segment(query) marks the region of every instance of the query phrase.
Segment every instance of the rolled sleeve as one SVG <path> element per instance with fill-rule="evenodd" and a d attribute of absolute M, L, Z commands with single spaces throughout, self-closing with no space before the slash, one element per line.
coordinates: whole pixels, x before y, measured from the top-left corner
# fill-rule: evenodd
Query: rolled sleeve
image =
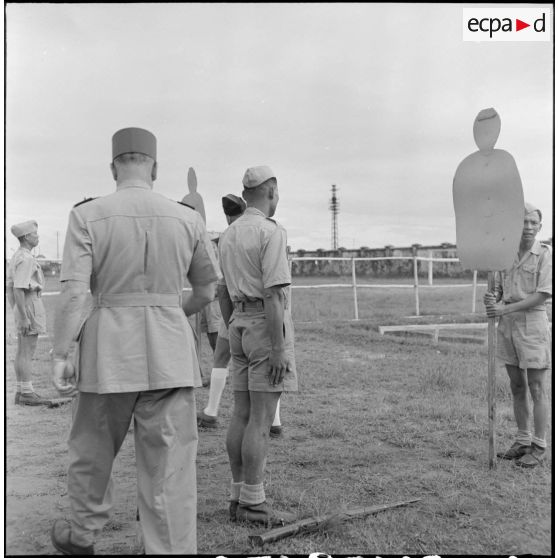
<path fill-rule="evenodd" d="M 62 265 L 61 268 L 60 281 L 75 280 L 89 283 L 91 277 L 92 267 L 92 244 L 90 235 L 86 225 L 83 219 L 74 208 L 70 214 L 68 227 L 65 240 Z"/>
<path fill-rule="evenodd" d="M 275 286 L 288 286 L 291 282 L 291 277 L 287 255 L 287 244 L 286 231 L 281 227 L 277 226 L 273 232 L 269 236 L 268 241 L 264 244 L 262 254 L 263 288 L 269 288 Z"/>
<path fill-rule="evenodd" d="M 539 269 L 536 292 L 545 293 L 551 295 L 553 294 L 552 275 L 552 255 L 550 247 L 549 249 L 543 249 Z"/>

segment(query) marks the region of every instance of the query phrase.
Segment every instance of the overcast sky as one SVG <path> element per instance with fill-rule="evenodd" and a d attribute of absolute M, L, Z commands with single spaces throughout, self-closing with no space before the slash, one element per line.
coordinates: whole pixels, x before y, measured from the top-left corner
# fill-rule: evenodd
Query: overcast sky
<path fill-rule="evenodd" d="M 460 161 L 477 149 L 473 137 L 473 121 L 480 110 L 494 106 L 503 122 L 497 146 L 514 156 L 523 182 L 524 198 L 540 206 L 545 220 L 540 239 L 552 236 L 552 179 L 553 67 L 551 42 L 463 42 L 462 34 L 463 4 L 331 4 L 8 4 L 6 8 L 6 237 L 8 258 L 18 244 L 8 227 L 27 218 L 39 221 L 40 252 L 50 258 L 61 255 L 69 210 L 80 199 L 108 194 L 116 188 L 109 171 L 112 133 L 125 126 L 149 128 L 158 138 L 159 173 L 154 189 L 177 201 L 187 193 L 187 168 L 194 167 L 206 210 L 208 230 L 220 231 L 226 226 L 220 199 L 227 193 L 240 194 L 242 176 L 249 165 L 270 165 L 279 179 L 280 200 L 275 218 L 287 228 L 291 249 L 331 248 L 331 217 L 328 207 L 332 184 L 337 185 L 340 203 L 339 244 L 347 248 L 456 242 L 451 180 Z"/>

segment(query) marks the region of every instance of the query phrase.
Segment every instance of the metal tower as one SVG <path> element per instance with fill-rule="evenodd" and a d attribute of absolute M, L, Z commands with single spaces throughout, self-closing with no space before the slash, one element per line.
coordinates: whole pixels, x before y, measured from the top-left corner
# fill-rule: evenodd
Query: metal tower
<path fill-rule="evenodd" d="M 338 246 L 338 229 L 337 216 L 339 212 L 339 203 L 338 199 L 336 195 L 336 185 L 332 185 L 332 196 L 330 200 L 329 208 L 332 214 L 331 229 L 331 234 L 332 250 L 337 250 Z"/>

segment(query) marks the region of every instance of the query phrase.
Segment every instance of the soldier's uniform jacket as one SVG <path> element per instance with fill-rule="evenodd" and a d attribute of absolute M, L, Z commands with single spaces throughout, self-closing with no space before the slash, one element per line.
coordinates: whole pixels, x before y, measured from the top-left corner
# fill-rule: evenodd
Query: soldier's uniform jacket
<path fill-rule="evenodd" d="M 22 316 L 16 304 L 14 307 L 14 320 L 17 328 L 19 331 L 22 322 L 26 317 L 30 320 L 31 324 L 30 334 L 34 335 L 46 333 L 46 315 L 43 303 L 40 298 L 44 285 L 44 277 L 41 266 L 28 249 L 20 246 L 11 259 L 8 266 L 6 280 L 6 285 L 7 289 L 23 289 L 25 294 L 25 302 L 26 316 Z"/>
<path fill-rule="evenodd" d="M 79 391 L 99 393 L 117 393 L 202 385 L 192 329 L 181 307 L 182 290 L 187 281 L 191 284 L 206 285 L 220 278 L 219 268 L 202 219 L 198 213 L 151 190 L 148 184 L 136 179 L 121 183 L 113 194 L 75 205 L 70 214 L 60 280 L 78 280 L 90 284 L 93 308 L 80 333 L 78 383 Z"/>
<path fill-rule="evenodd" d="M 13 255 L 8 266 L 7 279 L 7 286 L 15 288 L 37 291 L 42 291 L 44 284 L 44 276 L 40 264 L 26 247 L 20 247 Z"/>
<path fill-rule="evenodd" d="M 287 255 L 287 235 L 285 230 L 280 224 L 269 218 L 256 208 L 250 207 L 245 210 L 244 214 L 229 226 L 220 237 L 219 244 L 219 256 L 223 278 L 219 282 L 226 285 L 230 296 L 233 301 L 264 299 L 264 288 L 275 286 L 287 287 L 291 282 L 291 275 Z"/>
<path fill-rule="evenodd" d="M 536 240 L 529 251 L 520 260 L 517 255 L 510 270 L 495 273 L 495 289 L 502 294 L 502 301 L 506 303 L 520 302 L 530 295 L 537 292 L 552 294 L 552 248 Z M 529 309 L 529 312 L 545 310 L 545 303 Z"/>

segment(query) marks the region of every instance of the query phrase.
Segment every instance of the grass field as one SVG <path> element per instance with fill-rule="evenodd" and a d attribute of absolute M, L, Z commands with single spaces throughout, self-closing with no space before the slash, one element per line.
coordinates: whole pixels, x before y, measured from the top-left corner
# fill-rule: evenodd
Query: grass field
<path fill-rule="evenodd" d="M 315 533 L 292 537 L 260 547 L 251 547 L 247 536 L 263 530 L 227 522 L 229 472 L 225 448 L 225 434 L 233 400 L 229 386 L 225 389 L 217 431 L 199 431 L 198 472 L 198 553 L 203 554 L 307 554 L 315 551 L 331 554 L 436 554 L 507 555 L 552 553 L 552 458 L 541 468 L 525 471 L 508 462 L 499 462 L 495 470 L 488 469 L 487 348 L 481 345 L 442 341 L 435 346 L 428 337 L 378 335 L 377 326 L 398 323 L 417 323 L 412 317 L 414 305 L 413 291 L 395 289 L 358 291 L 365 319 L 352 322 L 352 290 L 292 290 L 293 315 L 295 319 L 297 367 L 300 379 L 299 393 L 283 395 L 281 411 L 285 437 L 271 442 L 266 478 L 266 492 L 271 501 L 305 518 L 346 509 L 420 498 L 415 504 L 345 523 L 333 524 Z M 55 554 L 49 540 L 49 527 L 55 517 L 69 516 L 66 488 L 67 436 L 71 419 L 70 406 L 53 409 L 14 406 L 13 338 L 8 335 L 6 347 L 7 383 L 6 418 L 6 520 L 5 549 L 7 554 Z M 100 536 L 95 550 L 100 554 L 134 554 L 135 480 L 133 441 L 129 435 L 115 463 L 116 500 L 113 517 Z M 483 321 L 483 315 L 470 315 L 470 289 L 424 289 L 424 321 Z M 497 370 L 496 447 L 503 450 L 511 443 L 515 428 L 505 372 Z M 35 384 L 39 392 L 55 396 L 49 382 L 48 338 L 40 340 L 35 362 Z M 211 351 L 204 336 L 202 362 L 204 373 L 210 373 Z M 197 389 L 197 405 L 200 410 L 207 402 L 207 389 Z M 50 323 L 56 296 L 44 298 Z M 12 327 L 10 315 L 6 316 L 8 332 Z M 552 453 L 552 430 L 548 436 Z"/>

